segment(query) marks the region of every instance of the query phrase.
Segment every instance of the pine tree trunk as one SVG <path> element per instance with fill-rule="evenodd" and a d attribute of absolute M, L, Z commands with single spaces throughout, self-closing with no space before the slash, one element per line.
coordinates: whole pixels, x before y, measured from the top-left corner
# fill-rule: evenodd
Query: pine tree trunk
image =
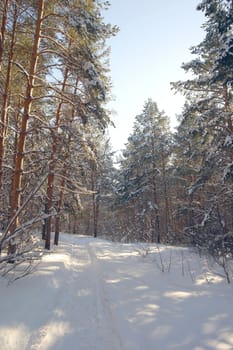
<path fill-rule="evenodd" d="M 9 3 L 9 0 L 5 0 L 5 2 L 3 6 L 3 11 L 2 20 L 0 36 L 0 72 L 1 70 L 2 63 L 4 50 L 5 40 L 5 36 L 7 20 L 7 15 Z"/>
<path fill-rule="evenodd" d="M 154 242 L 161 243 L 161 238 L 160 225 L 160 221 L 158 205 L 157 194 L 157 188 L 156 179 L 154 175 L 153 180 L 153 197 L 155 210 L 154 211 L 155 221 L 155 225 L 152 240 Z"/>
<path fill-rule="evenodd" d="M 58 245 L 59 241 L 60 227 L 60 213 L 63 205 L 64 197 L 64 189 L 66 181 L 67 169 L 67 164 L 65 164 L 62 176 L 62 182 L 61 180 L 60 188 L 59 199 L 57 207 L 57 214 L 55 218 L 55 229 L 54 244 L 57 245 Z"/>
<path fill-rule="evenodd" d="M 51 212 L 53 204 L 54 188 L 55 170 L 56 166 L 57 148 L 57 135 L 58 129 L 60 124 L 63 101 L 61 100 L 58 105 L 56 115 L 55 129 L 52 132 L 52 147 L 49 168 L 49 172 L 47 186 L 47 209 L 49 214 L 51 214 Z M 52 223 L 51 217 L 49 217 L 46 221 L 46 230 L 45 249 L 50 250 L 51 243 L 51 239 Z M 64 92 L 66 87 L 67 77 L 68 79 L 68 68 L 66 68 L 64 74 L 63 82 L 61 91 Z"/>
<path fill-rule="evenodd" d="M 168 195 L 167 186 L 166 172 L 165 165 L 164 157 L 162 154 L 162 172 L 163 186 L 164 198 L 164 202 L 165 208 L 164 206 L 165 214 L 164 212 L 165 230 L 165 235 L 168 240 L 169 226 L 170 216 L 169 214 L 170 212 Z"/>
<path fill-rule="evenodd" d="M 224 86 L 223 94 L 224 98 L 225 110 L 227 113 L 227 118 L 226 123 L 227 127 L 227 131 L 230 136 L 233 137 L 233 128 L 232 115 L 232 111 L 230 103 L 230 98 L 227 86 Z M 231 164 L 233 161 L 233 150 L 232 147 L 229 151 L 229 156 Z M 233 230 L 233 216 L 231 213 L 231 226 L 230 231 Z M 233 204 L 233 197 L 231 200 L 230 208 L 232 214 Z"/>
<path fill-rule="evenodd" d="M 41 30 L 41 26 L 43 14 L 44 6 L 44 0 L 38 0 L 38 9 L 36 25 L 32 54 L 31 55 L 27 87 L 26 91 L 22 117 L 20 131 L 18 139 L 16 155 L 13 178 L 12 184 L 11 195 L 11 201 L 10 205 L 11 209 L 11 218 L 15 214 L 20 205 L 21 197 L 21 186 L 23 174 L 25 145 L 27 136 L 27 129 L 28 121 L 30 117 L 33 95 L 33 91 L 35 78 L 37 67 L 39 50 Z M 13 232 L 18 225 L 18 217 L 10 228 L 10 232 Z M 14 244 L 10 244 L 9 249 L 9 253 L 14 253 L 16 248 Z"/>
<path fill-rule="evenodd" d="M 43 221 L 42 228 L 42 240 L 45 240 L 46 238 L 46 221 L 48 220 L 44 219 Z M 44 209 L 44 213 L 47 214 L 48 214 L 47 203 L 45 203 Z"/>
<path fill-rule="evenodd" d="M 14 50 L 16 31 L 17 15 L 17 11 L 18 7 L 15 4 L 14 13 L 12 32 L 11 42 L 9 51 L 8 60 L 7 70 L 5 76 L 5 81 L 4 88 L 2 96 L 1 122 L 0 125 L 0 189 L 1 191 L 3 179 L 2 181 L 3 175 L 3 164 L 5 153 L 5 144 L 4 146 L 7 129 L 7 115 L 9 96 L 10 84 L 12 67 L 12 63 Z M 0 72 L 1 70 L 1 64 L 3 49 L 3 45 L 1 42 L 0 47 Z M 4 28 L 2 28 L 2 32 L 1 37 L 4 38 Z M 8 6 L 7 1 L 5 5 L 6 6 Z"/>
<path fill-rule="evenodd" d="M 91 188 L 93 193 L 92 198 L 92 205 L 93 223 L 93 237 L 97 238 L 98 228 L 99 209 L 99 207 L 98 192 L 96 186 L 97 181 L 97 177 L 96 164 L 93 163 L 92 165 L 91 176 Z"/>
<path fill-rule="evenodd" d="M 98 221 L 99 215 L 99 202 L 97 198 L 97 195 L 95 194 L 93 194 L 93 235 L 96 239 L 98 232 L 98 222 L 99 220 Z"/>
<path fill-rule="evenodd" d="M 224 100 L 225 110 L 227 113 L 227 121 L 226 119 L 227 125 L 227 130 L 230 135 L 232 135 L 233 133 L 232 113 L 230 103 L 230 97 L 228 91 L 228 87 L 226 86 L 224 86 L 223 90 L 223 94 Z"/>
<path fill-rule="evenodd" d="M 55 222 L 55 229 L 54 244 L 58 246 L 59 241 L 60 227 L 60 219 L 61 221 L 60 215 L 60 211 L 62 210 L 64 199 L 64 191 L 66 183 L 67 170 L 67 160 L 69 156 L 70 152 L 71 135 L 69 135 L 65 157 L 65 162 L 63 170 L 62 178 L 60 188 L 59 198 L 57 210 L 58 214 L 56 215 Z M 79 77 L 77 77 L 74 90 L 74 96 L 75 94 L 76 96 L 78 87 Z M 75 110 L 73 107 L 70 121 L 70 125 L 71 125 L 74 119 L 75 114 Z M 67 71 L 67 77 L 68 75 L 68 69 Z M 64 87 L 65 89 L 65 84 Z"/>
<path fill-rule="evenodd" d="M 58 245 L 59 241 L 60 227 L 60 213 L 58 209 L 57 211 L 57 215 L 55 219 L 55 230 L 54 241 L 54 245 Z"/>

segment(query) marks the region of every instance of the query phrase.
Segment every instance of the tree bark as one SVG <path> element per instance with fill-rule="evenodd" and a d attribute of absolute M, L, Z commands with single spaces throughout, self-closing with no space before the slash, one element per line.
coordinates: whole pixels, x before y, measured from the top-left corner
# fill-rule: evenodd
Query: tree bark
<path fill-rule="evenodd" d="M 60 188 L 59 199 L 57 208 L 57 212 L 58 212 L 55 219 L 55 229 L 54 244 L 58 246 L 59 241 L 60 227 L 60 219 L 61 219 L 60 215 L 60 211 L 62 210 L 64 199 L 64 191 L 66 183 L 66 178 L 68 169 L 67 162 L 67 158 L 69 157 L 70 151 L 71 135 L 69 135 L 68 140 L 67 148 L 65 156 L 65 162 L 63 170 L 62 178 Z M 77 77 L 76 80 L 74 91 L 74 96 L 75 94 L 76 96 L 78 87 L 79 77 Z M 75 114 L 75 110 L 73 107 L 72 110 L 70 121 L 70 125 L 71 125 L 74 119 Z M 68 71 L 67 69 L 67 73 L 68 75 Z"/>
<path fill-rule="evenodd" d="M 61 117 L 62 106 L 64 102 L 65 101 L 61 100 L 58 105 L 56 115 L 55 129 L 52 132 L 52 147 L 49 168 L 49 172 L 47 186 L 47 208 L 49 215 L 51 212 L 53 204 L 54 188 L 55 168 L 56 168 L 57 146 L 57 134 L 60 123 Z M 51 216 L 47 219 L 46 224 L 46 230 L 45 249 L 50 250 L 51 242 L 52 220 Z M 61 91 L 64 92 L 66 87 L 66 83 L 68 78 L 68 68 L 66 67 L 65 69 L 62 87 Z"/>
<path fill-rule="evenodd" d="M 161 238 L 160 225 L 160 221 L 158 205 L 157 192 L 157 188 L 156 179 L 154 175 L 153 177 L 153 194 L 154 208 L 155 206 L 154 213 L 155 227 L 154 227 L 152 239 L 153 242 L 161 243 Z"/>
<path fill-rule="evenodd" d="M 1 70 L 2 63 L 4 50 L 5 40 L 6 27 L 7 19 L 7 15 L 9 3 L 9 0 L 5 0 L 3 7 L 3 11 L 2 20 L 0 36 L 0 72 Z"/>
<path fill-rule="evenodd" d="M 230 98 L 227 85 L 226 87 L 225 85 L 223 91 L 224 100 L 225 110 L 227 113 L 227 121 L 226 119 L 227 125 L 227 131 L 228 133 L 232 138 L 233 134 L 233 130 L 232 115 L 232 111 L 230 103 Z M 233 162 L 233 151 L 232 147 L 229 151 L 229 154 L 230 162 Z M 231 224 L 230 222 L 231 228 L 230 228 L 232 231 L 233 227 L 233 215 L 231 215 Z M 233 205 L 233 198 L 232 198 L 230 206 L 231 211 L 232 213 Z"/>
<path fill-rule="evenodd" d="M 64 165 L 63 175 L 61 183 L 61 188 L 60 190 L 58 203 L 57 208 L 57 214 L 55 218 L 55 229 L 54 244 L 57 245 L 58 245 L 59 241 L 60 227 L 60 213 L 63 205 L 64 197 L 64 189 L 66 181 L 67 168 L 67 164 Z"/>
<path fill-rule="evenodd" d="M 227 113 L 227 121 L 226 119 L 227 125 L 227 130 L 230 135 L 232 135 L 233 133 L 232 113 L 230 103 L 229 95 L 228 91 L 228 87 L 226 86 L 224 86 L 223 91 L 224 100 L 225 110 Z"/>
<path fill-rule="evenodd" d="M 21 127 L 18 139 L 14 171 L 12 184 L 11 195 L 11 201 L 10 205 L 11 211 L 11 218 L 16 213 L 20 205 L 21 197 L 21 187 L 23 174 L 25 146 L 26 142 L 28 121 L 30 117 L 32 103 L 35 78 L 37 67 L 39 52 L 42 19 L 43 19 L 44 4 L 44 0 L 38 0 L 37 17 L 36 24 L 33 47 L 31 56 L 29 69 L 28 80 L 26 91 L 21 124 Z M 13 232 L 19 223 L 17 217 L 14 221 L 11 226 L 10 231 Z M 14 253 L 16 248 L 15 244 L 10 244 L 9 249 L 10 253 Z"/>
<path fill-rule="evenodd" d="M 12 67 L 12 63 L 14 51 L 16 32 L 17 16 L 18 8 L 15 4 L 14 7 L 14 13 L 13 24 L 11 41 L 8 58 L 8 62 L 5 81 L 3 94 L 2 97 L 3 98 L 1 114 L 0 133 L 0 191 L 2 187 L 3 168 L 3 164 L 5 153 L 5 146 L 4 148 L 5 139 L 7 131 L 7 114 L 9 97 L 10 85 Z M 2 50 L 4 49 L 0 48 L 0 55 Z M 1 70 L 1 62 L 0 64 L 0 72 Z M 3 33 L 2 36 L 3 38 Z M 1 57 L 0 60 L 2 59 Z"/>
<path fill-rule="evenodd" d="M 167 182 L 165 165 L 165 158 L 164 151 L 162 151 L 162 175 L 163 183 L 164 201 L 164 213 L 165 231 L 165 235 L 168 240 L 169 227 L 170 217 L 169 199 L 168 197 Z"/>

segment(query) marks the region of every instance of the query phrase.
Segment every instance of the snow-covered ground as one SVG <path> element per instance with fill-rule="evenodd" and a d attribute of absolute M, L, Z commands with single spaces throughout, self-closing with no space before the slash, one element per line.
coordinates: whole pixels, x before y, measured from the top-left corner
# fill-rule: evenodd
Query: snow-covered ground
<path fill-rule="evenodd" d="M 35 273 L 8 285 L 6 279 L 0 278 L 0 350 L 148 350 L 209 350 L 233 350 L 233 284 L 227 284 L 225 279 L 219 274 L 211 272 L 210 261 L 185 249 L 160 246 L 147 247 L 143 245 L 114 243 L 102 240 L 63 234 L 60 246 L 45 256 Z"/>

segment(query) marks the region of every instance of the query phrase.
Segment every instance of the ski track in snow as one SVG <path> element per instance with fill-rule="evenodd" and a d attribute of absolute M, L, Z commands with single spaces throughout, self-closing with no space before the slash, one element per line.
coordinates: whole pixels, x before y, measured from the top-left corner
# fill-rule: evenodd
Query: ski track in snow
<path fill-rule="evenodd" d="M 92 263 L 94 275 L 93 278 L 95 285 L 96 296 L 95 301 L 96 301 L 97 319 L 98 329 L 100 333 L 104 332 L 105 334 L 104 338 L 107 342 L 102 349 L 123 350 L 123 343 L 120 335 L 117 329 L 113 315 L 110 302 L 105 288 L 105 284 L 101 269 L 99 265 L 97 256 L 95 250 L 89 243 L 88 248 L 88 252 Z"/>
<path fill-rule="evenodd" d="M 114 321 L 109 302 L 104 286 L 104 281 L 98 263 L 98 259 L 94 249 L 89 242 L 84 246 L 72 245 L 71 251 L 68 264 L 70 272 L 63 282 L 64 287 L 58 292 L 52 305 L 49 306 L 48 318 L 43 326 L 32 334 L 25 349 L 28 350 L 43 350 L 53 346 L 52 339 L 56 338 L 57 333 L 63 337 L 60 342 L 56 343 L 55 349 L 78 349 L 82 350 L 103 349 L 119 350 L 123 349 L 121 338 L 114 326 Z M 70 343 L 66 336 L 71 332 L 75 332 L 78 339 L 78 343 L 73 343 L 73 337 Z M 61 322 L 57 322 L 57 318 L 64 319 L 64 310 L 69 317 L 73 330 L 70 330 L 70 325 L 65 320 Z M 77 298 L 89 295 L 91 296 L 88 302 L 80 303 L 76 304 Z M 80 265 L 79 261 L 81 261 L 85 267 L 85 276 L 80 277 Z M 82 286 L 81 290 L 77 290 L 79 281 Z M 77 329 L 75 325 L 81 325 Z"/>
<path fill-rule="evenodd" d="M 5 279 L 0 279 L 0 350 L 201 350 L 233 350 L 233 336 L 232 285 L 228 286 L 218 275 L 212 275 L 205 259 L 203 261 L 184 250 L 174 247 L 172 253 L 161 246 L 160 251 L 154 249 L 155 254 L 143 257 L 139 252 L 144 249 L 139 245 L 115 243 L 97 239 L 63 234 L 60 246 L 45 256 L 36 273 L 7 286 Z M 162 267 L 170 272 L 161 272 Z M 204 273 L 200 274 L 201 268 Z"/>

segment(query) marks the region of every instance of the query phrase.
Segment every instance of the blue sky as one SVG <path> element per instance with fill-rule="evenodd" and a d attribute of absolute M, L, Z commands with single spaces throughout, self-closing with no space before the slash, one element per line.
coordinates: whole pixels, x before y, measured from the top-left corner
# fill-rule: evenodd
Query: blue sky
<path fill-rule="evenodd" d="M 180 113 L 184 101 L 182 96 L 175 94 L 170 88 L 170 82 L 187 78 L 181 67 L 182 62 L 187 62 L 193 58 L 189 51 L 190 47 L 199 44 L 205 34 L 201 26 L 204 21 L 204 15 L 195 9 L 200 0 L 110 0 L 111 6 L 105 14 L 105 21 L 120 26 L 120 32 L 107 42 L 111 48 L 110 61 L 110 73 L 113 85 L 112 93 L 115 99 L 108 106 L 113 110 L 112 119 L 117 128 L 110 128 L 111 141 L 114 150 L 123 148 L 131 132 L 135 116 L 141 113 L 145 102 L 148 98 L 152 98 L 158 105 L 159 110 L 164 110 L 171 120 L 171 126 L 175 125 L 176 115 Z"/>

